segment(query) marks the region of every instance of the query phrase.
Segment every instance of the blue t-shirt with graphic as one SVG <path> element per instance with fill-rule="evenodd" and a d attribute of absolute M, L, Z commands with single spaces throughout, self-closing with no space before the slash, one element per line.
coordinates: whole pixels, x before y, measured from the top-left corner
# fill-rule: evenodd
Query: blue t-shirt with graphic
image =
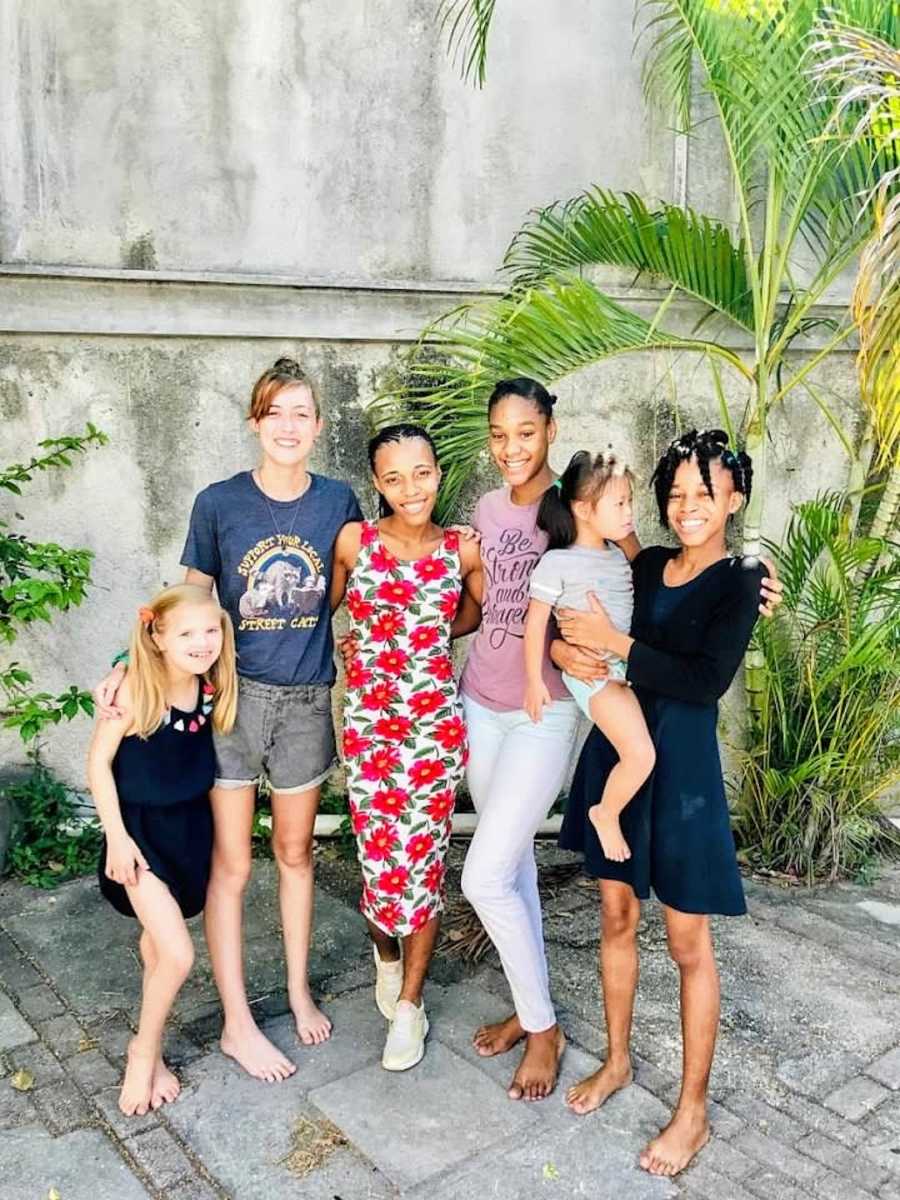
<path fill-rule="evenodd" d="M 279 501 L 266 497 L 248 471 L 209 486 L 196 496 L 181 562 L 214 578 L 220 602 L 230 615 L 235 629 L 239 674 L 246 678 L 277 685 L 332 684 L 335 676 L 329 597 L 335 539 L 344 524 L 363 519 L 358 500 L 347 483 L 310 473 L 310 487 L 299 500 Z"/>

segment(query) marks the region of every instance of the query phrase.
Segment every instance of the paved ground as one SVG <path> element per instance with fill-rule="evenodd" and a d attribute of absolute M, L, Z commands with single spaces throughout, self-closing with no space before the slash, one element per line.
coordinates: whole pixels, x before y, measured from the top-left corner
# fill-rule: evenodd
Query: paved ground
<path fill-rule="evenodd" d="M 286 1017 L 270 863 L 258 863 L 248 926 L 248 965 L 257 1008 L 274 1040 L 298 1058 L 297 1076 L 273 1087 L 251 1081 L 215 1051 L 217 1012 L 205 957 L 181 996 L 168 1048 L 186 1086 L 180 1101 L 156 1114 L 128 1122 L 116 1110 L 117 1082 L 138 991 L 132 926 L 100 902 L 94 881 L 76 882 L 48 895 L 9 883 L 0 886 L 0 1191 L 3 1200 L 46 1200 L 54 1187 L 61 1200 L 254 1200 L 275 1197 L 344 1200 L 426 1195 L 432 1200 L 530 1197 L 653 1200 L 679 1196 L 726 1200 L 900 1198 L 900 870 L 889 871 L 871 888 L 847 886 L 808 893 L 749 882 L 750 918 L 717 924 L 723 980 L 723 1031 L 713 1080 L 715 1136 L 696 1166 L 675 1183 L 651 1179 L 635 1168 L 637 1151 L 663 1120 L 677 1088 L 676 984 L 655 905 L 648 905 L 641 933 L 643 971 L 636 1025 L 637 1083 L 598 1114 L 579 1120 L 569 1115 L 558 1094 L 540 1105 L 512 1104 L 503 1091 L 512 1063 L 480 1060 L 468 1046 L 475 1024 L 507 1010 L 503 980 L 491 959 L 476 969 L 440 960 L 427 999 L 433 1029 L 425 1062 L 411 1073 L 391 1077 L 378 1065 L 385 1027 L 373 1005 L 368 947 L 351 904 L 354 870 L 325 854 L 321 863 L 314 975 L 336 1029 L 330 1043 L 315 1049 L 297 1049 Z M 594 892 L 574 879 L 547 900 L 547 930 L 552 979 L 571 1041 L 565 1060 L 564 1085 L 590 1068 L 602 1046 L 595 971 L 597 915 Z M 32 1090 L 18 1093 L 10 1083 L 21 1067 L 35 1078 Z"/>

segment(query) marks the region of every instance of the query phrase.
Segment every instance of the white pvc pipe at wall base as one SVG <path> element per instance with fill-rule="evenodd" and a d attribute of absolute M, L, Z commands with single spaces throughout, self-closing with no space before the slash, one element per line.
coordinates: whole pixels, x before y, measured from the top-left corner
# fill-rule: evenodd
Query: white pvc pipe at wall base
<path fill-rule="evenodd" d="M 319 814 L 315 821 L 314 833 L 316 837 L 325 838 L 337 835 L 344 818 L 338 814 Z M 456 813 L 452 820 L 452 836 L 471 837 L 477 825 L 477 813 Z M 546 819 L 537 830 L 537 837 L 554 837 L 558 835 L 562 820 L 561 815 L 553 815 Z"/>

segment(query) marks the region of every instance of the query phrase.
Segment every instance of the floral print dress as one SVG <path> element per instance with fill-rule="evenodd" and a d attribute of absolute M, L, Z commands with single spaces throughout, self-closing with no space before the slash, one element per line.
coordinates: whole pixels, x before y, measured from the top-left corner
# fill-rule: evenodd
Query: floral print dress
<path fill-rule="evenodd" d="M 450 626 L 462 592 L 458 536 L 445 531 L 441 545 L 432 554 L 412 562 L 399 560 L 382 545 L 376 524 L 363 522 L 359 557 L 349 579 L 346 601 L 359 649 L 347 672 L 344 716 L 343 753 L 348 776 L 350 810 L 364 880 L 360 909 L 379 929 L 401 937 L 419 930 L 443 908 L 445 857 L 449 843 L 456 787 L 462 776 L 466 758 L 465 728 L 450 656 Z"/>

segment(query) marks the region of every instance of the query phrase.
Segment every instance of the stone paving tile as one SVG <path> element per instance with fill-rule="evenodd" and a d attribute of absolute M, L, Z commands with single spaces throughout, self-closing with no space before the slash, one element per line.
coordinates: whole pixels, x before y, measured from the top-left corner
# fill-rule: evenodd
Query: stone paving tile
<path fill-rule="evenodd" d="M 152 1110 L 143 1115 L 127 1116 L 121 1112 L 118 1106 L 119 1087 L 111 1087 L 92 1096 L 92 1103 L 97 1107 L 116 1135 L 122 1138 L 129 1138 L 148 1129 L 156 1127 L 159 1123 L 159 1116 Z"/>
<path fill-rule="evenodd" d="M 707 1160 L 708 1148 L 690 1169 L 679 1177 L 680 1194 L 686 1198 L 700 1197 L 704 1200 L 752 1200 L 751 1193 L 732 1179 L 712 1169 Z"/>
<path fill-rule="evenodd" d="M 731 1180 L 740 1182 L 759 1169 L 756 1161 L 748 1157 L 729 1142 L 713 1136 L 702 1153 L 702 1161 L 704 1166 Z"/>
<path fill-rule="evenodd" d="M 841 1050 L 828 1053 L 783 1060 L 776 1069 L 777 1078 L 791 1089 L 814 1099 L 819 1099 L 858 1073 L 864 1064 L 860 1056 Z"/>
<path fill-rule="evenodd" d="M 124 1062 L 128 1045 L 135 1033 L 126 1019 L 121 1013 L 114 1013 L 97 1020 L 84 1022 L 87 1035 L 96 1041 L 98 1047 L 107 1057 L 116 1061 Z"/>
<path fill-rule="evenodd" d="M 876 1193 L 848 1180 L 847 1176 L 828 1171 L 817 1178 L 815 1185 L 816 1200 L 870 1200 Z"/>
<path fill-rule="evenodd" d="M 409 1188 L 451 1168 L 457 1167 L 493 1142 L 517 1132 L 527 1139 L 533 1135 L 534 1119 L 525 1105 L 511 1105 L 502 1089 L 440 1042 L 431 1041 L 426 1056 L 413 1072 L 386 1073 L 378 1062 L 310 1093 L 310 1101 L 325 1113 L 367 1157 L 398 1187 Z"/>
<path fill-rule="evenodd" d="M 16 1091 L 5 1082 L 0 1087 L 0 1130 L 14 1129 L 23 1125 L 35 1123 L 38 1119 L 34 1108 L 28 1094 Z"/>
<path fill-rule="evenodd" d="M 4 993 L 0 991 L 0 1050 L 6 1050 L 36 1040 L 38 1034 L 16 1009 L 9 997 Z"/>
<path fill-rule="evenodd" d="M 777 1098 L 778 1107 L 809 1129 L 818 1131 L 842 1145 L 852 1149 L 860 1145 L 865 1135 L 859 1127 L 805 1097 L 785 1092 Z"/>
<path fill-rule="evenodd" d="M 219 1200 L 219 1194 L 205 1182 L 197 1178 L 192 1178 L 176 1184 L 168 1188 L 166 1192 L 166 1200 Z"/>
<path fill-rule="evenodd" d="M 0 1134 L 0 1177 L 3 1181 L 3 1200 L 42 1200 L 53 1186 L 65 1200 L 148 1200 L 149 1193 L 131 1172 L 102 1132 L 96 1129 L 73 1132 L 54 1139 L 45 1131 L 36 1127 L 28 1127 Z"/>
<path fill-rule="evenodd" d="M 30 1097 L 36 1111 L 52 1133 L 64 1133 L 96 1123 L 94 1112 L 89 1102 L 78 1088 L 70 1081 L 63 1081 L 52 1086 L 38 1089 L 31 1093 Z"/>
<path fill-rule="evenodd" d="M 858 1121 L 874 1109 L 891 1094 L 887 1089 L 873 1080 L 863 1076 L 857 1076 L 824 1098 L 823 1102 L 826 1106 L 849 1120 Z"/>
<path fill-rule="evenodd" d="M 732 1093 L 726 1100 L 727 1108 L 749 1125 L 759 1129 L 764 1133 L 772 1136 L 788 1145 L 794 1144 L 808 1132 L 804 1124 L 756 1096 L 740 1093 Z"/>
<path fill-rule="evenodd" d="M 88 1094 L 93 1094 L 120 1082 L 121 1072 L 117 1067 L 112 1066 L 98 1049 L 92 1049 L 66 1060 L 66 1068 Z"/>
<path fill-rule="evenodd" d="M 667 1200 L 678 1195 L 676 1185 L 670 1180 L 650 1176 L 637 1165 L 637 1157 L 643 1137 L 634 1131 L 614 1140 L 604 1134 L 586 1138 L 581 1128 L 544 1130 L 532 1137 L 519 1137 L 505 1142 L 501 1151 L 484 1153 L 465 1170 L 452 1175 L 442 1184 L 428 1182 L 416 1190 L 416 1194 L 434 1200 L 522 1200 L 540 1196 L 563 1198 L 588 1195 L 597 1200 Z"/>
<path fill-rule="evenodd" d="M 9 1055 L 10 1065 L 15 1072 L 21 1069 L 29 1071 L 34 1077 L 34 1087 L 39 1088 L 61 1080 L 64 1076 L 63 1068 L 57 1059 L 46 1047 L 38 1042 L 13 1050 Z"/>
<path fill-rule="evenodd" d="M 745 1181 L 746 1188 L 760 1200 L 808 1200 L 816 1195 L 815 1190 L 803 1188 L 795 1184 L 783 1175 L 774 1171 L 762 1171 Z M 721 1200 L 731 1200 L 727 1192 Z"/>
<path fill-rule="evenodd" d="M 894 1090 L 900 1090 L 900 1047 L 899 1045 L 877 1059 L 866 1068 L 866 1073 L 889 1089 Z"/>
<path fill-rule="evenodd" d="M 270 1200 L 274 1197 L 302 1196 L 306 1200 L 331 1200 L 336 1195 L 351 1200 L 358 1196 L 389 1197 L 394 1191 L 371 1167 L 348 1150 L 338 1150 L 314 1176 L 296 1180 L 289 1168 L 294 1130 L 301 1119 L 321 1120 L 321 1115 L 309 1107 L 304 1099 L 306 1081 L 302 1072 L 275 1086 L 253 1080 L 221 1054 L 212 1053 L 191 1065 L 186 1072 L 189 1081 L 178 1101 L 165 1109 L 165 1122 L 174 1129 L 229 1195 L 240 1200 Z M 355 1059 L 335 1041 L 317 1049 L 332 1046 L 335 1051 L 328 1073 L 341 1073 Z M 253 1120 L 235 1120 L 235 1113 L 253 1114 Z M 326 1070 L 320 1061 L 319 1072 Z"/>
<path fill-rule="evenodd" d="M 871 1193 L 875 1193 L 888 1177 L 888 1172 L 882 1168 L 870 1163 L 860 1154 L 852 1152 L 821 1133 L 813 1132 L 800 1140 L 796 1145 L 797 1150 L 843 1176 Z"/>
<path fill-rule="evenodd" d="M 44 982 L 40 974 L 24 957 L 5 933 L 0 932 L 0 983 L 15 994 L 23 990 Z"/>
<path fill-rule="evenodd" d="M 176 1141 L 166 1129 L 157 1127 L 133 1136 L 128 1142 L 128 1150 L 147 1174 L 153 1185 L 165 1193 L 169 1187 L 193 1174 L 192 1164 Z"/>
<path fill-rule="evenodd" d="M 76 1019 L 66 1012 L 58 1016 L 39 1025 L 38 1030 L 42 1039 L 56 1054 L 65 1059 L 86 1049 L 91 1037 Z"/>
<path fill-rule="evenodd" d="M 794 1183 L 807 1186 L 824 1172 L 821 1164 L 794 1152 L 786 1144 L 756 1130 L 747 1130 L 734 1139 L 733 1145 L 746 1156 L 790 1179 Z M 752 1191 L 752 1180 L 748 1184 Z"/>
<path fill-rule="evenodd" d="M 36 987 L 28 988 L 19 993 L 19 1005 L 26 1017 L 33 1022 L 40 1022 L 60 1015 L 65 1012 L 65 1007 L 51 989 L 45 983 Z"/>

